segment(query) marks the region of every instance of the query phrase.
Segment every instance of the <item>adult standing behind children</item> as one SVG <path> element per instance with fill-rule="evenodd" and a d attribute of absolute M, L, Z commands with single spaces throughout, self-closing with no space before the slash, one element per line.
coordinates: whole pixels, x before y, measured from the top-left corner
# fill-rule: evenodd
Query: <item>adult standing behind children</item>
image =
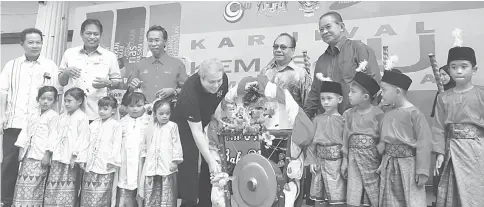
<path fill-rule="evenodd" d="M 100 42 L 101 36 L 103 31 L 103 27 L 99 20 L 95 19 L 88 19 L 82 22 L 80 34 L 84 44 L 83 45 L 67 49 L 64 54 L 59 68 L 59 83 L 66 90 L 75 87 L 82 89 L 87 94 L 85 112 L 89 118 L 90 122 L 99 117 L 98 112 L 98 100 L 108 95 L 108 89 L 114 89 L 119 88 L 121 81 L 120 71 L 116 55 L 112 52 L 101 47 Z"/>
<path fill-rule="evenodd" d="M 2 174 L 1 178 L 2 194 L 1 202 L 7 207 L 11 206 L 18 173 L 19 165 L 18 157 L 19 153 L 19 148 L 14 145 L 22 129 L 27 126 L 28 114 L 35 111 L 38 104 L 36 99 L 39 88 L 45 85 L 57 86 L 57 76 L 58 69 L 56 65 L 53 61 L 40 56 L 43 42 L 43 35 L 40 30 L 33 28 L 22 30 L 20 37 L 21 41 L 20 44 L 24 50 L 24 55 L 8 62 L 7 63 L 1 73 L 0 78 L 0 134 L 3 134 L 3 161 L 1 165 Z"/>

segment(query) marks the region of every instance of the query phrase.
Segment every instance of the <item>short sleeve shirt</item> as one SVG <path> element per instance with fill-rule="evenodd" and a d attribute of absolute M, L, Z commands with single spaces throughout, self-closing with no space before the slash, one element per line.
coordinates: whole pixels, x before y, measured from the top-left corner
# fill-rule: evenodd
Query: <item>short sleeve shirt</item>
<path fill-rule="evenodd" d="M 183 86 L 180 94 L 173 114 L 171 119 L 177 120 L 178 123 L 186 123 L 186 121 L 197 122 L 202 122 L 203 127 L 207 126 L 211 119 L 215 111 L 219 104 L 225 96 L 228 91 L 228 78 L 226 74 L 223 75 L 223 82 L 217 93 L 213 94 L 205 91 L 202 87 L 199 74 L 196 73 L 188 78 Z M 180 124 L 179 126 L 181 129 L 182 127 Z"/>

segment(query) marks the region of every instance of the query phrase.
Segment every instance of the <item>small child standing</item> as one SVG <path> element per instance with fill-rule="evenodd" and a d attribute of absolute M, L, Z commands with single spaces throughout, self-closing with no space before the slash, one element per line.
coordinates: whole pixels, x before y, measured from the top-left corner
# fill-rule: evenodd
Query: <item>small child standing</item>
<path fill-rule="evenodd" d="M 307 156 L 305 164 L 310 166 L 310 170 L 313 175 L 310 190 L 310 199 L 317 201 L 317 205 L 342 206 L 346 206 L 346 183 L 341 173 L 341 166 L 343 158 L 341 150 L 343 142 L 343 119 L 338 110 L 338 105 L 342 103 L 342 88 L 339 82 L 323 81 L 320 94 L 321 102 L 325 112 L 315 117 L 313 121 L 315 128 L 314 140 L 307 150 Z"/>
<path fill-rule="evenodd" d="M 64 93 L 65 112 L 60 115 L 58 127 L 58 134 L 51 150 L 53 154 L 52 157 L 52 166 L 47 180 L 44 207 L 69 206 L 74 206 L 78 200 L 78 192 L 80 188 L 78 182 L 80 171 L 79 165 L 76 162 L 83 142 L 87 140 L 89 136 L 89 120 L 87 116 L 81 109 L 85 101 L 86 95 L 82 89 L 78 88 L 71 88 Z"/>
<path fill-rule="evenodd" d="M 43 86 L 38 91 L 37 100 L 39 104 L 38 110 L 34 111 L 29 117 L 27 127 L 21 131 L 15 145 L 20 148 L 19 159 L 22 163 L 16 183 L 14 194 L 13 202 L 12 206 L 43 206 L 46 181 L 51 160 L 51 155 L 49 145 L 56 139 L 59 115 L 52 109 L 57 100 L 57 89 L 52 86 Z"/>
<path fill-rule="evenodd" d="M 378 206 L 379 194 L 379 177 L 375 172 L 378 168 L 380 164 L 380 157 L 376 147 L 380 138 L 380 121 L 384 113 L 379 107 L 372 105 L 373 98 L 381 88 L 374 79 L 362 72 L 357 72 L 352 80 L 350 87 L 349 100 L 353 107 L 347 110 L 343 115 L 344 122 L 343 143 L 343 153 L 342 174 L 348 177 L 347 196 L 347 202 L 348 206 Z"/>
<path fill-rule="evenodd" d="M 183 154 L 179 134 L 178 127 L 176 123 L 169 121 L 171 110 L 170 99 L 156 100 L 153 105 L 153 122 L 147 126 L 141 151 L 142 172 L 140 176 L 139 183 L 138 193 L 140 197 L 144 198 L 144 207 L 177 207 L 177 176 L 178 166 L 183 160 Z"/>
<path fill-rule="evenodd" d="M 81 207 L 94 207 L 103 206 L 110 207 L 112 197 L 114 177 L 115 172 L 121 165 L 121 152 L 122 130 L 122 126 L 114 117 L 117 107 L 117 100 L 111 96 L 101 98 L 98 102 L 98 111 L 99 117 L 90 124 L 90 135 L 88 141 L 84 143 L 83 149 L 80 153 L 78 161 L 84 170 L 81 189 Z"/>
<path fill-rule="evenodd" d="M 380 191 L 379 206 L 405 207 L 418 207 L 427 206 L 426 201 L 426 194 L 424 185 L 427 181 L 429 172 L 431 143 L 432 136 L 430 128 L 425 116 L 420 110 L 407 100 L 407 92 L 412 82 L 410 78 L 395 69 L 385 71 L 381 81 L 382 96 L 385 104 L 394 104 L 394 109 L 387 111 L 381 121 L 381 139 L 379 145 L 383 143 L 384 149 L 384 153 L 381 165 L 376 172 L 380 174 Z"/>
<path fill-rule="evenodd" d="M 116 206 L 123 207 L 133 207 L 142 206 L 142 201 L 137 200 L 138 180 L 140 173 L 141 165 L 140 158 L 142 146 L 147 127 L 152 120 L 151 116 L 148 115 L 145 110 L 146 98 L 141 92 L 133 92 L 127 96 L 126 101 L 128 114 L 121 119 L 122 129 L 121 160 L 121 166 L 119 174 L 118 189 L 117 193 Z"/>
<path fill-rule="evenodd" d="M 480 206 L 484 205 L 484 91 L 484 87 L 472 84 L 472 78 L 477 72 L 477 63 L 475 53 L 473 49 L 469 47 L 462 47 L 458 45 L 449 50 L 447 63 L 450 69 L 450 74 L 457 84 L 453 89 L 447 90 L 438 96 L 433 128 L 434 146 L 434 150 L 438 155 L 434 172 L 434 176 L 439 174 L 438 170 L 444 162 L 444 168 L 438 188 L 437 203 L 436 207 L 455 206 L 467 207 Z"/>

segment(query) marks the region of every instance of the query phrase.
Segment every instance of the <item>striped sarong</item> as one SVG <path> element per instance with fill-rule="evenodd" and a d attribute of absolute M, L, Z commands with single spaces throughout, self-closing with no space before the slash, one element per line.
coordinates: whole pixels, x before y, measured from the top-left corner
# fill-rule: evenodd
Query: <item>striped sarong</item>
<path fill-rule="evenodd" d="M 416 181 L 415 165 L 416 165 L 415 149 L 407 145 L 386 144 L 385 155 L 382 162 L 382 168 L 380 176 L 380 193 L 379 204 L 380 206 L 403 207 L 423 207 L 427 206 L 426 201 L 426 194 L 424 186 L 418 188 Z"/>
<path fill-rule="evenodd" d="M 79 186 L 77 184 L 78 175 L 80 170 L 79 166 L 77 165 L 73 168 L 70 167 L 70 165 L 62 163 L 55 161 L 53 161 L 47 181 L 45 193 L 44 207 L 74 207 L 78 199 Z"/>
<path fill-rule="evenodd" d="M 28 158 L 23 160 L 16 182 L 12 206 L 17 206 L 42 207 L 44 199 L 45 185 L 49 170 L 49 167 L 41 167 L 41 161 Z"/>
<path fill-rule="evenodd" d="M 346 182 L 341 174 L 341 166 L 342 160 L 341 149 L 342 145 L 326 146 L 316 145 L 316 151 L 317 155 L 316 156 L 317 161 L 320 168 L 319 172 L 312 177 L 311 185 L 310 190 L 310 199 L 317 201 L 326 201 L 332 206 L 345 205 L 346 201 Z"/>
<path fill-rule="evenodd" d="M 437 207 L 457 206 L 464 207 L 484 206 L 484 130 L 473 125 L 467 124 L 450 124 L 448 127 L 448 134 L 449 138 L 446 139 L 446 146 L 444 168 L 438 188 L 437 199 Z"/>
<path fill-rule="evenodd" d="M 349 140 L 348 167 L 347 206 L 352 207 L 358 207 L 362 205 L 378 207 L 379 197 L 379 175 L 375 173 L 380 164 L 380 157 L 376 148 L 376 142 L 377 140 L 370 136 L 362 135 L 352 135 Z"/>
<path fill-rule="evenodd" d="M 145 180 L 144 203 L 146 207 L 177 207 L 177 175 L 178 174 L 174 173 L 166 176 L 147 176 Z"/>
<path fill-rule="evenodd" d="M 99 174 L 92 172 L 84 172 L 83 177 L 81 191 L 81 207 L 96 207 L 103 206 L 110 207 L 112 198 L 112 192 L 114 173 L 106 174 Z"/>

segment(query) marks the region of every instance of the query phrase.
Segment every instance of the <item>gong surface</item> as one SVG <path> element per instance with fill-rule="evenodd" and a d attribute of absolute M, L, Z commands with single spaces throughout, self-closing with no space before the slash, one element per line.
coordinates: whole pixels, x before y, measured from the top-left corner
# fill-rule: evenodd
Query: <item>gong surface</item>
<path fill-rule="evenodd" d="M 234 176 L 236 177 L 232 184 L 232 189 L 236 203 L 241 207 L 271 207 L 278 195 L 278 191 L 282 190 L 279 183 L 280 182 L 278 178 L 281 177 L 282 173 L 278 167 L 271 161 L 261 155 L 255 153 L 243 156 L 241 160 L 237 164 L 234 170 Z"/>

